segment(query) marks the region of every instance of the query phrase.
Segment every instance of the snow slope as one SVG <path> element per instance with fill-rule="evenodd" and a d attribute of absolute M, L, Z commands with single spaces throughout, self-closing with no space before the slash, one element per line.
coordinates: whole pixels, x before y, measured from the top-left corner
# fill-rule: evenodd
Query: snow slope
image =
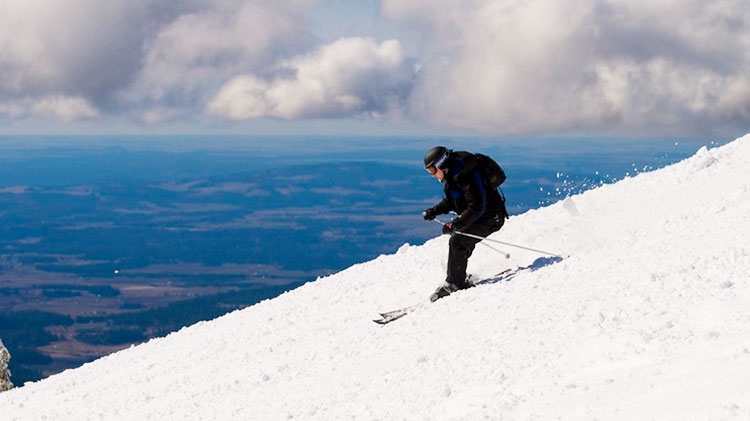
<path fill-rule="evenodd" d="M 72 419 L 364 419 L 645 420 L 748 420 L 750 412 L 750 137 L 746 136 L 722 147 L 700 151 L 681 163 L 580 194 L 551 206 L 513 217 L 494 238 L 566 255 L 564 261 L 521 272 L 510 281 L 485 285 L 455 294 L 383 327 L 371 321 L 378 313 L 423 300 L 444 277 L 447 237 L 443 236 L 351 268 L 249 308 L 180 331 L 0 395 L 1 420 Z M 539 255 L 510 248 L 510 262 L 485 247 L 478 247 L 468 271 L 486 277 L 510 266 L 530 266 Z"/>

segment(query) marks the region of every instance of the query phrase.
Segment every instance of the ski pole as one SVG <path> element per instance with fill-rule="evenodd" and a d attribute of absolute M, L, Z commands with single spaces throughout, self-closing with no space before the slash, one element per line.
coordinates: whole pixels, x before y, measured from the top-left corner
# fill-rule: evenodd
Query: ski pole
<path fill-rule="evenodd" d="M 486 243 L 482 242 L 478 243 L 481 244 L 503 255 L 506 259 L 510 259 L 510 257 L 511 257 L 509 253 L 506 253 L 493 247 Z"/>
<path fill-rule="evenodd" d="M 496 240 L 491 239 L 459 231 L 454 231 L 458 234 L 477 239 L 484 240 L 505 245 L 522 249 L 535 252 L 537 253 L 544 254 L 554 257 L 562 257 L 556 254 L 543 251 L 523 246 L 513 244 Z"/>
<path fill-rule="evenodd" d="M 530 251 L 555 257 L 562 257 L 560 255 L 527 247 L 501 241 L 479 236 L 472 234 L 459 231 L 454 231 L 455 233 L 476 239 L 483 240 L 496 243 L 518 248 Z M 438 222 L 445 225 L 442 221 L 436 220 Z"/>
<path fill-rule="evenodd" d="M 478 243 L 481 244 L 493 250 L 502 255 L 507 259 L 511 258 L 510 257 L 510 254 L 497 249 L 497 248 L 493 247 L 486 243 L 482 242 Z M 475 238 L 481 239 L 483 240 L 484 238 L 476 236 L 472 236 L 471 234 L 466 234 L 461 232 L 455 231 L 456 233 Z M 445 225 L 446 224 L 441 221 L 436 219 L 434 221 L 441 224 L 441 225 Z"/>

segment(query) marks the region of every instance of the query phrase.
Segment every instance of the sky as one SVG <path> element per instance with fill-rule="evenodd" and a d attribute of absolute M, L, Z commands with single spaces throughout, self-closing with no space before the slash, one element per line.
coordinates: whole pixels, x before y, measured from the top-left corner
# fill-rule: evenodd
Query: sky
<path fill-rule="evenodd" d="M 414 0 L 406 2 L 399 0 L 235 0 L 164 2 L 156 0 L 3 0 L 0 9 L 0 134 L 34 134 L 220 133 L 233 134 L 434 134 L 503 136 L 566 135 L 734 137 L 750 129 L 750 0 L 674 0 L 657 2 L 642 0 Z"/>

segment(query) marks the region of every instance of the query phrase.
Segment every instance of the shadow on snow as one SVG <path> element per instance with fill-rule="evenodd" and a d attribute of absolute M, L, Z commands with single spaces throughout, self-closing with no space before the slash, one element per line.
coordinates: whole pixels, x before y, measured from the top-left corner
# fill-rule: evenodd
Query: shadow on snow
<path fill-rule="evenodd" d="M 499 283 L 499 282 L 511 280 L 520 273 L 527 272 L 533 272 L 540 269 L 562 261 L 563 257 L 555 256 L 553 257 L 540 257 L 533 261 L 530 265 L 523 267 L 519 267 L 515 269 L 509 269 L 489 278 L 476 282 L 475 285 L 483 285 Z"/>

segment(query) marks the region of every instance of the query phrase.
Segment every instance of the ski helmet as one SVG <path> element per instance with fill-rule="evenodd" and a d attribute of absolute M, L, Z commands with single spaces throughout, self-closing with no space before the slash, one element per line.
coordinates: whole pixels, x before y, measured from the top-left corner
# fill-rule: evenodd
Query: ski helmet
<path fill-rule="evenodd" d="M 424 167 L 427 168 L 434 167 L 439 169 L 443 168 L 449 156 L 452 151 L 442 146 L 436 146 L 429 150 L 424 157 Z"/>

